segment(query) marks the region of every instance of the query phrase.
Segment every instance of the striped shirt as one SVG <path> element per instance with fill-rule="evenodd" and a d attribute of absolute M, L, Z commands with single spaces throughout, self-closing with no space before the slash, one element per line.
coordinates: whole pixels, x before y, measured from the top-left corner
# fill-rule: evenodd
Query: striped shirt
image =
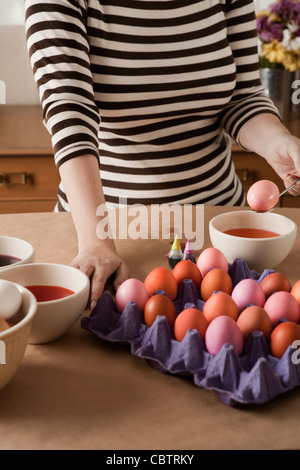
<path fill-rule="evenodd" d="M 252 0 L 25 0 L 27 45 L 43 109 L 44 122 L 51 136 L 56 166 L 79 155 L 92 154 L 99 160 L 99 168 L 107 204 L 118 204 L 122 198 L 129 204 L 196 203 L 215 205 L 241 205 L 245 202 L 242 186 L 236 174 L 231 157 L 231 137 L 237 141 L 240 129 L 249 119 L 260 113 L 278 113 L 273 104 L 264 93 L 259 76 L 255 15 Z M 70 210 L 62 183 L 58 190 L 57 210 Z"/>

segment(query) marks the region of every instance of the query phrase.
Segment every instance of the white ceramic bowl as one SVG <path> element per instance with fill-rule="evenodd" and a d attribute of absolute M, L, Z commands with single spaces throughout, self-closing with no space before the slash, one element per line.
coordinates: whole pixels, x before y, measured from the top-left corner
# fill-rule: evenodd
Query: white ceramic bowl
<path fill-rule="evenodd" d="M 8 321 L 14 325 L 8 329 L 0 333 L 0 389 L 4 388 L 12 378 L 20 366 L 22 360 L 28 343 L 33 320 L 37 310 L 37 304 L 36 299 L 33 294 L 23 287 L 16 284 L 22 295 L 22 303 L 19 311 Z"/>
<path fill-rule="evenodd" d="M 24 240 L 18 238 L 6 236 L 0 236 L 0 255 L 3 255 L 15 257 L 20 260 L 13 263 L 13 264 L 2 266 L 0 266 L 0 270 L 5 269 L 9 266 L 15 266 L 23 264 L 33 263 L 35 260 L 35 250 L 33 246 L 28 242 Z"/>
<path fill-rule="evenodd" d="M 209 221 L 209 233 L 212 245 L 222 251 L 226 257 L 228 262 L 231 263 L 237 258 L 241 258 L 245 260 L 250 269 L 254 269 L 261 273 L 265 269 L 273 269 L 287 257 L 293 247 L 297 233 L 297 227 L 295 223 L 287 217 L 273 212 L 259 213 L 247 209 L 245 210 L 228 212 L 216 216 Z M 247 238 L 225 234 L 224 231 L 234 228 L 252 228 L 261 229 L 277 233 L 280 236 L 265 238 Z"/>
<path fill-rule="evenodd" d="M 77 269 L 67 265 L 51 263 L 36 263 L 17 266 L 12 266 L 0 272 L 0 279 L 5 279 L 24 286 L 43 285 L 63 287 L 72 290 L 74 294 L 60 299 L 41 302 L 37 302 L 37 312 L 33 321 L 29 342 L 31 344 L 38 344 L 47 343 L 56 340 L 69 330 L 86 308 L 89 296 L 90 283 L 89 279 L 84 273 Z"/>

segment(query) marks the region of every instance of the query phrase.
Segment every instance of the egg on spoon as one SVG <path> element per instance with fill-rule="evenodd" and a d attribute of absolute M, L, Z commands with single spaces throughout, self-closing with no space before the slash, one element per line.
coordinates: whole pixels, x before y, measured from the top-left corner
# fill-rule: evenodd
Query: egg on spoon
<path fill-rule="evenodd" d="M 254 183 L 249 189 L 247 193 L 247 202 L 252 210 L 257 211 L 268 211 L 272 209 L 277 205 L 280 195 L 279 190 L 277 186 L 274 182 L 267 180 L 261 180 Z"/>

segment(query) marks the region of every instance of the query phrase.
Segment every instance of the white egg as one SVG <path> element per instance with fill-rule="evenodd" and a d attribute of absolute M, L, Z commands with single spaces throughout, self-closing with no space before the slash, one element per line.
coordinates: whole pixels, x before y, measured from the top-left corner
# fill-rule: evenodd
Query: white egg
<path fill-rule="evenodd" d="M 22 301 L 22 295 L 21 293 L 15 284 L 9 281 L 0 279 L 0 317 L 6 320 L 12 317 L 19 309 L 21 305 Z"/>

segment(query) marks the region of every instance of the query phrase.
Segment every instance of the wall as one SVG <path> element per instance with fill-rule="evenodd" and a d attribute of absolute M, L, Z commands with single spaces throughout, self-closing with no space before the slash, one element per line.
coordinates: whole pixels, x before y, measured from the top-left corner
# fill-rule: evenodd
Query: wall
<path fill-rule="evenodd" d="M 268 7 L 271 3 L 275 2 L 275 0 L 254 0 L 255 8 L 258 10 L 260 10 Z"/>
<path fill-rule="evenodd" d="M 6 104 L 13 105 L 38 104 L 39 100 L 38 93 L 34 81 L 26 46 L 24 14 L 24 0 L 0 0 L 0 81 L 5 83 L 5 100 Z M 4 100 L 1 100 L 2 105 Z"/>
<path fill-rule="evenodd" d="M 24 0 L 0 0 L 0 83 L 5 82 L 6 94 L 6 103 L 11 105 L 16 104 L 20 105 L 31 104 L 38 104 L 39 100 L 38 93 L 33 78 L 33 76 L 29 61 L 25 38 L 24 9 Z M 254 0 L 256 9 L 262 9 L 267 7 L 272 2 L 269 0 Z M 3 102 L 0 97 L 0 102 Z"/>

